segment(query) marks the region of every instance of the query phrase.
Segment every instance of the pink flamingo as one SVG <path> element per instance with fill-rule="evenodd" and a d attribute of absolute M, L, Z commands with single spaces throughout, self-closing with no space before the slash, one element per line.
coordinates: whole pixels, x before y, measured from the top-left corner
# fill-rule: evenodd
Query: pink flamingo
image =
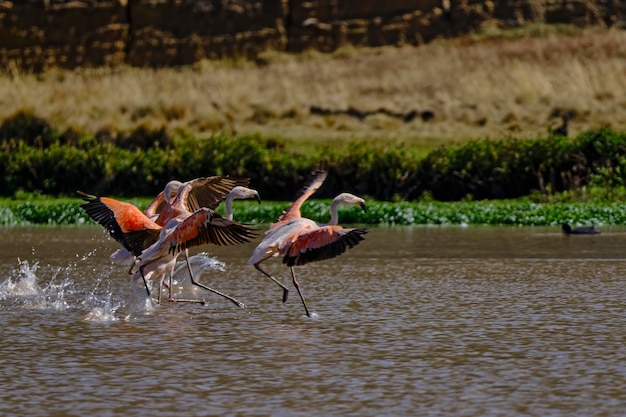
<path fill-rule="evenodd" d="M 187 248 L 207 243 L 219 245 L 247 242 L 252 236 L 252 230 L 243 225 L 223 218 L 210 207 L 215 208 L 235 186 L 248 183 L 249 179 L 239 179 L 217 176 L 196 179 L 185 183 L 175 181 L 169 182 L 163 193 L 163 201 L 159 195 L 149 207 L 148 213 L 143 213 L 134 205 L 106 197 L 98 197 L 79 192 L 87 202 L 81 206 L 92 219 L 104 226 L 111 236 L 135 257 L 139 256 L 146 250 L 157 244 L 163 244 L 164 240 L 175 231 L 175 240 L 167 240 L 176 247 L 184 247 L 185 253 Z M 139 268 L 149 296 L 150 293 L 144 273 L 145 265 L 151 264 L 152 271 L 172 270 L 180 250 L 172 249 L 172 256 L 157 258 L 153 248 L 149 262 L 145 256 Z M 197 283 L 192 274 L 192 283 L 222 295 L 223 294 Z M 238 305 L 243 305 L 231 297 L 225 296 Z M 155 220 L 150 219 L 146 214 L 156 216 Z"/>
<path fill-rule="evenodd" d="M 171 220 L 161 234 L 159 241 L 144 250 L 140 256 L 136 258 L 135 265 L 140 269 L 135 273 L 143 277 L 151 273 L 159 275 L 167 274 L 169 278 L 169 301 L 180 301 L 204 303 L 204 300 L 184 299 L 174 299 L 171 293 L 173 272 L 178 255 L 182 250 L 185 255 L 188 270 L 192 284 L 208 290 L 228 299 L 240 307 L 244 307 L 243 303 L 227 295 L 202 284 L 195 279 L 189 263 L 187 248 L 203 243 L 201 236 L 198 242 L 191 237 L 197 221 L 193 216 L 204 218 L 202 214 L 197 212 L 187 217 L 181 216 Z M 235 186 L 228 194 L 225 199 L 225 219 L 232 222 L 233 217 L 232 202 L 236 199 L 243 199 L 254 198 L 260 203 L 260 198 L 257 191 L 243 186 Z M 191 232 L 185 231 L 191 221 Z M 218 244 L 215 239 L 211 238 L 209 243 Z M 169 241 L 169 249 L 167 246 Z"/>
<path fill-rule="evenodd" d="M 224 218 L 220 214 L 209 208 L 202 208 L 187 217 L 182 216 L 171 219 L 163 228 L 158 240 L 139 255 L 134 262 L 142 279 L 146 282 L 146 270 L 154 272 L 166 272 L 171 277 L 176 263 L 176 259 L 181 252 L 185 254 L 192 284 L 198 286 L 230 300 L 239 307 L 244 307 L 243 303 L 225 294 L 200 283 L 195 279 L 188 260 L 187 249 L 205 244 L 224 245 L 245 243 L 254 237 L 253 231 L 246 226 Z M 175 300 L 170 297 L 170 301 L 180 301 L 205 302 L 202 300 Z M 146 289 L 150 293 L 146 283 Z"/>
<path fill-rule="evenodd" d="M 169 181 L 166 186 L 145 209 L 143 213 L 151 220 L 155 221 L 159 226 L 163 226 L 177 214 L 171 210 L 171 205 L 181 187 L 188 187 L 192 192 L 188 193 L 186 197 L 189 201 L 189 212 L 204 206 L 214 210 L 224 198 L 224 189 L 215 186 L 216 184 L 230 186 L 234 188 L 229 192 L 226 198 L 232 193 L 234 189 L 242 186 L 237 184 L 247 184 L 250 180 L 241 178 L 227 184 L 222 184 L 225 177 L 206 177 L 195 179 L 185 183 L 175 180 Z M 115 264 L 131 266 L 134 262 L 136 256 L 124 247 L 111 254 L 111 259 Z M 126 221 L 129 212 L 135 210 L 125 207 L 114 211 L 115 221 L 128 228 L 135 227 Z M 99 209 L 95 203 L 90 203 L 95 207 L 89 207 L 89 204 L 85 205 L 85 209 L 95 211 Z M 103 198 L 102 201 L 108 208 L 112 208 L 111 202 Z M 105 215 L 110 214 L 104 209 Z M 79 192 L 82 196 L 86 194 Z M 133 232 L 138 230 L 129 230 Z"/>
<path fill-rule="evenodd" d="M 177 192 L 184 184 L 178 181 L 170 181 L 167 185 L 164 191 L 160 192 L 157 196 L 146 208 L 143 213 L 151 219 L 156 220 L 165 207 L 176 197 Z M 233 200 L 255 198 L 260 205 L 261 202 L 259 194 L 256 190 L 241 185 L 237 185 L 227 194 L 224 200 L 225 212 L 226 219 L 233 220 L 233 211 L 232 206 Z M 130 251 L 123 247 L 113 253 L 110 257 L 113 262 L 117 264 L 131 267 L 134 265 L 135 257 Z M 212 197 L 212 200 L 208 201 L 206 195 L 202 201 L 203 204 L 210 204 L 208 208 L 215 209 L 219 202 L 217 196 Z M 199 180 L 194 180 L 185 186 L 199 187 Z M 159 221 L 161 223 L 166 219 L 162 216 Z M 163 268 L 157 267 L 156 269 L 163 270 Z M 172 278 L 170 274 L 170 284 Z M 170 300 L 171 298 L 171 289 L 170 291 Z M 215 193 L 215 190 L 210 191 Z M 165 284 L 166 288 L 169 285 Z"/>
<path fill-rule="evenodd" d="M 163 226 L 171 219 L 186 213 L 190 214 L 203 207 L 215 209 L 233 188 L 240 185 L 247 185 L 249 179 L 215 176 L 199 178 L 183 183 L 176 181 L 170 181 L 165 188 L 149 205 L 143 213 L 134 205 L 106 197 L 98 197 L 77 191 L 87 202 L 81 206 L 93 220 L 102 225 L 112 237 L 134 256 L 138 256 L 142 251 L 156 241 Z"/>
<path fill-rule="evenodd" d="M 293 284 L 297 290 L 305 309 L 306 315 L 311 317 L 310 313 L 295 275 L 294 266 L 300 266 L 310 262 L 319 261 L 336 257 L 359 243 L 367 232 L 367 228 L 344 228 L 338 224 L 338 205 L 357 205 L 366 210 L 365 200 L 350 193 L 343 193 L 334 198 L 330 206 L 331 216 L 330 221 L 325 224 L 319 224 L 312 220 L 302 217 L 300 209 L 302 205 L 323 183 L 326 178 L 327 174 L 324 170 L 317 170 L 310 181 L 300 191 L 299 196 L 274 224 L 266 231 L 264 239 L 258 244 L 248 262 L 283 289 L 283 303 L 288 299 L 288 288 L 260 267 L 261 263 L 271 257 L 279 255 L 283 256 L 282 262 L 290 267 Z"/>

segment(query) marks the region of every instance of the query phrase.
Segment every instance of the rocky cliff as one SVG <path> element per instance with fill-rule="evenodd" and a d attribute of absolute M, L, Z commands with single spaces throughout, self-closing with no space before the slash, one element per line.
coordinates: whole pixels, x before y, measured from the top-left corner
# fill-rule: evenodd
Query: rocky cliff
<path fill-rule="evenodd" d="M 531 23 L 622 26 L 626 18 L 626 3 L 618 0 L 408 0 L 321 0 L 303 1 L 281 0 L 22 0 L 16 1 L 0 0 L 0 66 L 31 71 L 41 71 L 52 67 L 73 68 L 77 67 L 127 64 L 154 67 L 191 64 L 203 59 L 240 56 L 254 58 L 267 49 L 296 52 L 311 48 L 329 52 L 342 45 L 373 46 L 425 43 L 439 37 L 450 37 L 470 33 L 488 24 L 505 28 L 518 27 Z"/>

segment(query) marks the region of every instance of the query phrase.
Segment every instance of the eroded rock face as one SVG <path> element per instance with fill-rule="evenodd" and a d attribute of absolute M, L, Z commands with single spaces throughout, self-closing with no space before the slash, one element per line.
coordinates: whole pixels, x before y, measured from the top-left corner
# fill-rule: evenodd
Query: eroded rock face
<path fill-rule="evenodd" d="M 51 67 L 73 68 L 79 66 L 117 65 L 124 63 L 129 29 L 126 6 L 118 1 L 105 1 L 75 0 L 71 1 L 49 0 L 23 0 L 19 1 L 0 1 L 0 66 L 13 65 L 31 71 L 38 71 Z"/>
<path fill-rule="evenodd" d="M 405 0 L 322 0 L 304 1 L 274 0 L 24 0 L 14 1 L 0 0 L 0 66 L 11 66 L 30 71 L 41 71 L 51 67 L 73 68 L 77 67 L 127 64 L 153 67 L 191 64 L 205 58 L 238 57 L 255 58 L 260 52 L 268 49 L 297 52 L 309 49 L 332 51 L 342 45 L 373 46 L 425 43 L 439 37 L 450 37 L 472 32 L 487 24 L 503 27 L 517 27 L 532 23 L 569 23 L 581 26 L 594 25 L 623 26 L 626 15 L 626 4 L 618 0 Z"/>

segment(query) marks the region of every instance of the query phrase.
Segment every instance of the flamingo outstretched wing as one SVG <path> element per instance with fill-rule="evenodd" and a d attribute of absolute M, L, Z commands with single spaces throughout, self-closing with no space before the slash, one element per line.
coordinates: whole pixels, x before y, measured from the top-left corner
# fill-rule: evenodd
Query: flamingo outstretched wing
<path fill-rule="evenodd" d="M 155 222 L 160 225 L 164 225 L 173 218 L 185 215 L 190 215 L 198 210 L 202 208 L 208 208 L 214 210 L 226 197 L 229 192 L 237 185 L 250 183 L 248 178 L 234 178 L 222 176 L 195 178 L 182 184 L 181 184 L 172 200 L 162 208 Z"/>
<path fill-rule="evenodd" d="M 149 217 L 157 215 L 160 213 L 167 203 L 165 199 L 165 194 L 162 190 L 149 205 L 148 205 L 144 211 L 144 214 Z"/>
<path fill-rule="evenodd" d="M 281 215 L 276 223 L 272 227 L 275 225 L 286 222 L 295 218 L 301 218 L 301 212 L 300 210 L 303 203 L 320 188 L 327 176 L 327 172 L 323 169 L 319 169 L 314 172 L 312 177 L 309 181 L 300 191 L 297 198 L 285 212 Z"/>
<path fill-rule="evenodd" d="M 184 219 L 171 234 L 169 252 L 176 253 L 189 248 L 205 244 L 224 245 L 244 243 L 249 242 L 255 235 L 254 230 L 245 225 L 239 223 L 222 217 L 219 213 L 207 208 L 201 208 L 193 214 Z"/>
<path fill-rule="evenodd" d="M 302 232 L 292 237 L 291 242 L 281 251 L 281 255 L 284 255 L 283 262 L 289 267 L 332 258 L 344 253 L 348 248 L 352 248 L 365 238 L 363 236 L 368 230 L 364 228 L 351 228 L 347 229 L 340 226 L 329 225 Z"/>
<path fill-rule="evenodd" d="M 249 184 L 250 178 L 239 178 L 220 176 L 207 177 L 199 178 L 186 182 L 180 190 L 176 198 L 177 202 L 183 206 L 187 212 L 193 213 L 202 208 L 209 208 L 213 210 L 221 203 L 232 189 L 236 186 L 245 186 Z"/>
<path fill-rule="evenodd" d="M 143 249 L 152 242 L 156 241 L 162 227 L 152 221 L 140 210 L 134 205 L 106 197 L 99 197 L 91 195 L 78 191 L 86 202 L 81 206 L 93 220 L 102 225 L 115 240 L 136 256 L 140 254 Z"/>

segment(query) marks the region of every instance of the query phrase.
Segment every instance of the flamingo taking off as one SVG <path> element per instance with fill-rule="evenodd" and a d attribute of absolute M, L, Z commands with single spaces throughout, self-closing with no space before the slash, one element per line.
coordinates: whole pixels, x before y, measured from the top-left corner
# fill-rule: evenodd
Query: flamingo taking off
<path fill-rule="evenodd" d="M 86 202 L 81 206 L 93 220 L 101 224 L 114 239 L 135 256 L 139 255 L 142 251 L 156 241 L 163 226 L 170 220 L 185 213 L 190 214 L 203 207 L 215 209 L 234 187 L 248 184 L 250 179 L 217 176 L 194 179 L 184 183 L 175 180 L 168 182 L 165 188 L 148 206 L 143 213 L 136 206 L 107 197 L 98 197 L 78 191 Z"/>
<path fill-rule="evenodd" d="M 174 180 L 168 183 L 164 191 L 160 192 L 157 196 L 146 208 L 143 213 L 151 219 L 158 220 L 161 224 L 166 220 L 165 216 L 159 217 L 164 208 L 176 197 L 177 192 L 184 184 L 178 181 Z M 236 199 L 244 199 L 255 198 L 260 205 L 261 201 L 259 194 L 256 190 L 240 185 L 236 185 L 229 191 L 224 200 L 226 219 L 233 220 L 232 202 Z M 134 263 L 135 257 L 130 251 L 123 247 L 114 252 L 110 257 L 113 262 L 117 264 L 131 267 Z M 208 208 L 215 209 L 220 203 L 219 195 L 216 195 L 215 190 L 209 187 L 199 198 L 195 197 L 196 201 L 202 201 L 196 205 L 205 204 Z M 192 180 L 186 184 L 193 187 L 207 187 L 207 183 L 196 180 Z M 211 193 L 212 197 L 207 196 L 207 192 Z M 245 179 L 239 179 L 240 182 L 245 182 Z"/>
<path fill-rule="evenodd" d="M 246 226 L 223 217 L 218 213 L 211 209 L 204 207 L 190 215 L 176 217 L 168 222 L 163 228 L 158 240 L 142 252 L 135 260 L 135 265 L 145 282 L 146 267 L 153 271 L 158 270 L 166 272 L 171 276 L 178 256 L 182 251 L 185 255 L 192 284 L 205 289 L 228 299 L 242 308 L 244 304 L 227 295 L 202 284 L 195 280 L 187 256 L 187 249 L 205 244 L 224 245 L 245 243 L 250 241 L 254 236 L 254 231 Z M 203 302 L 202 300 L 178 300 L 182 301 L 194 301 Z"/>
<path fill-rule="evenodd" d="M 185 183 L 175 180 L 169 181 L 165 188 L 145 209 L 143 213 L 162 227 L 178 213 L 172 211 L 170 204 L 175 198 L 182 187 L 189 188 L 190 192 L 185 194 L 187 205 L 186 211 L 190 212 L 202 207 L 216 209 L 220 202 L 225 200 L 227 218 L 232 219 L 232 200 L 250 198 L 255 197 L 260 204 L 260 198 L 257 191 L 243 186 L 250 181 L 246 178 L 238 178 L 231 182 L 232 178 L 226 177 L 206 177 L 192 180 Z M 112 254 L 111 259 L 115 264 L 131 266 L 136 258 L 127 248 L 123 247 Z M 125 208 L 118 210 L 121 223 L 128 227 L 132 228 L 133 226 L 124 221 L 124 215 L 131 210 Z M 90 209 L 97 215 L 103 215 L 95 212 L 102 208 L 92 203 L 93 207 L 84 206 L 86 210 Z M 224 187 L 233 186 L 224 199 Z M 110 214 L 105 209 L 103 214 L 107 221 L 110 220 Z M 228 178 L 229 182 L 225 182 L 223 178 Z M 111 201 L 103 200 L 105 204 Z M 87 195 L 79 191 L 80 195 Z"/>
<path fill-rule="evenodd" d="M 81 206 L 91 218 L 102 225 L 114 239 L 135 257 L 141 255 L 145 250 L 162 241 L 180 225 L 184 224 L 176 235 L 176 245 L 185 249 L 194 246 L 206 243 L 220 244 L 241 243 L 252 236 L 252 231 L 245 226 L 223 218 L 213 210 L 235 186 L 249 183 L 249 179 L 242 179 L 216 176 L 195 179 L 185 183 L 170 181 L 164 191 L 147 207 L 145 214 L 132 204 L 126 203 L 107 197 L 98 197 L 79 192 L 87 202 Z M 150 262 L 144 260 L 139 267 L 148 295 L 150 294 L 144 273 L 145 266 L 149 264 L 153 271 L 171 271 L 175 264 L 175 260 L 180 252 L 174 250 L 175 256 L 163 257 L 159 260 L 150 258 Z M 225 295 L 196 282 L 192 274 L 192 283 L 221 295 Z M 188 236 L 195 234 L 188 243 L 184 241 L 183 226 Z M 238 305 L 242 305 L 238 301 L 226 296 Z M 155 219 L 150 219 L 147 215 L 152 215 Z"/>
<path fill-rule="evenodd" d="M 232 204 L 234 199 L 244 199 L 255 198 L 260 205 L 261 201 L 259 194 L 256 190 L 242 186 L 235 186 L 228 194 L 224 200 L 225 210 L 225 218 L 228 220 L 233 220 L 233 213 Z M 171 272 L 175 263 L 174 261 L 171 266 L 169 276 L 169 283 L 168 287 L 169 291 L 169 299 L 173 300 L 171 293 L 172 283 L 171 284 L 173 272 Z M 187 266 L 192 282 L 195 281 L 189 265 L 189 260 L 187 257 Z M 157 268 L 161 268 L 161 261 L 154 266 Z M 205 288 L 203 285 L 197 283 L 197 280 L 195 285 L 198 285 Z M 216 290 L 208 289 L 213 292 Z M 184 300 L 187 301 L 196 301 L 194 300 Z M 234 303 L 238 305 L 235 299 Z M 228 298 L 228 296 L 222 295 Z"/>
<path fill-rule="evenodd" d="M 275 278 L 260 267 L 260 263 L 273 256 L 283 256 L 282 262 L 290 268 L 293 283 L 302 301 L 307 316 L 311 316 L 295 275 L 294 266 L 300 266 L 310 262 L 328 259 L 338 256 L 359 243 L 367 232 L 367 228 L 344 228 L 338 224 L 338 206 L 343 205 L 357 205 L 366 210 L 365 200 L 350 193 L 343 193 L 334 198 L 330 206 L 331 220 L 325 224 L 319 224 L 314 221 L 301 216 L 301 206 L 323 183 L 328 173 L 324 170 L 317 170 L 309 181 L 300 192 L 299 196 L 281 216 L 276 223 L 271 225 L 264 238 L 255 249 L 248 262 L 283 289 L 283 303 L 287 300 L 288 288 Z"/>

